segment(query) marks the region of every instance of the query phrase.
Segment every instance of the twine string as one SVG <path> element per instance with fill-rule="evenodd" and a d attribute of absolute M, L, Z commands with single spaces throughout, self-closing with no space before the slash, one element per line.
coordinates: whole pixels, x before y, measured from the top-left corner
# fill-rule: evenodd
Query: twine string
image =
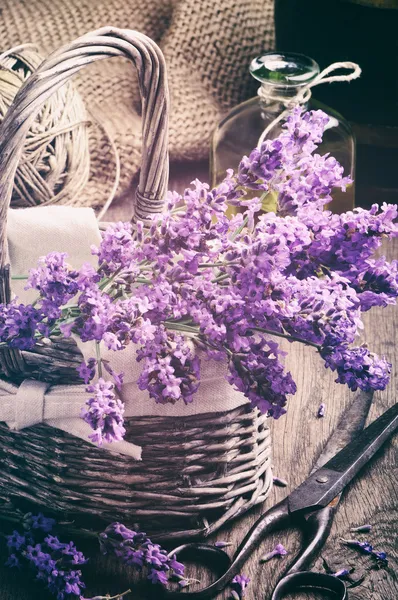
<path fill-rule="evenodd" d="M 287 98 L 284 96 L 273 95 L 272 100 L 284 104 L 285 108 L 263 131 L 258 141 L 257 148 L 260 148 L 264 140 L 267 136 L 271 129 L 286 117 L 289 112 L 296 106 L 308 102 L 312 94 L 311 88 L 321 84 L 342 81 L 348 82 L 358 78 L 361 74 L 362 70 L 358 64 L 350 61 L 338 62 L 333 63 L 321 71 L 313 80 L 303 87 L 292 97 Z M 263 85 L 259 87 L 258 94 L 262 100 L 269 100 L 269 95 L 265 90 Z M 339 69 L 351 69 L 351 72 L 347 74 L 328 76 L 331 73 Z"/>
<path fill-rule="evenodd" d="M 90 177 L 89 143 L 88 132 L 89 128 L 94 126 L 101 134 L 108 144 L 115 164 L 115 175 L 110 181 L 111 188 L 99 213 L 97 218 L 101 219 L 108 209 L 116 195 L 121 175 L 121 162 L 117 146 L 103 118 L 95 116 L 92 109 L 89 114 L 80 97 L 69 82 L 49 98 L 42 108 L 25 142 L 24 151 L 15 176 L 12 207 L 43 206 L 59 203 L 80 206 L 90 204 L 88 199 L 81 200 L 80 196 Z M 42 61 L 37 46 L 31 42 L 10 48 L 0 54 L 0 124 L 13 101 L 15 94 L 32 72 L 36 70 Z"/>

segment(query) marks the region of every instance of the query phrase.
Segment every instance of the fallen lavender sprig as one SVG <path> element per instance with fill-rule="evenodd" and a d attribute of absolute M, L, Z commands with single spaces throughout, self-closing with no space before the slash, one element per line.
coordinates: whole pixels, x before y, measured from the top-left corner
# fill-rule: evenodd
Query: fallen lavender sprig
<path fill-rule="evenodd" d="M 370 543 L 366 541 L 362 542 L 358 540 L 349 540 L 341 539 L 342 543 L 346 544 L 347 546 L 355 548 L 366 554 L 368 554 L 381 561 L 388 562 L 387 553 L 383 551 L 375 551 Z"/>
<path fill-rule="evenodd" d="M 147 570 L 147 579 L 154 584 L 159 584 L 166 586 L 171 578 L 175 576 L 182 581 L 187 581 L 184 577 L 185 566 L 177 560 L 175 556 L 171 556 L 157 544 L 152 543 L 149 537 L 143 532 L 133 530 L 126 527 L 122 523 L 115 522 L 108 526 L 99 536 L 99 540 L 102 553 L 116 556 L 120 560 L 126 565 L 133 566 L 140 570 Z"/>
<path fill-rule="evenodd" d="M 238 574 L 232 579 L 231 586 L 232 590 L 230 595 L 236 600 L 236 596 L 239 600 L 245 595 L 245 591 L 250 581 L 250 579 L 243 574 Z"/>
<path fill-rule="evenodd" d="M 214 544 L 215 547 L 221 549 L 227 547 L 234 545 L 230 542 L 222 541 L 216 541 Z"/>
<path fill-rule="evenodd" d="M 346 577 L 350 573 L 352 569 L 340 569 L 340 570 L 334 573 L 331 573 L 331 575 L 338 578 L 342 578 Z"/>
<path fill-rule="evenodd" d="M 326 406 L 324 403 L 321 403 L 318 409 L 317 413 L 317 417 L 320 418 L 324 417 L 325 416 Z"/>
<path fill-rule="evenodd" d="M 50 592 L 56 596 L 57 600 L 98 600 L 124 597 L 130 590 L 117 594 L 112 597 L 98 595 L 92 598 L 84 598 L 82 594 L 85 585 L 81 577 L 83 573 L 75 567 L 86 564 L 87 560 L 72 542 L 64 543 L 51 533 L 56 523 L 54 519 L 45 517 L 41 513 L 34 515 L 28 513 L 21 518 L 22 534 L 16 530 L 6 537 L 9 555 L 5 565 L 11 568 L 20 568 L 26 565 L 36 575 L 36 579 L 43 581 Z M 171 556 L 157 544 L 153 544 L 146 534 L 137 530 L 132 530 L 119 523 L 113 523 L 98 535 L 91 531 L 91 537 L 98 537 L 102 553 L 112 554 L 124 563 L 147 573 L 147 579 L 155 584 L 167 585 L 170 578 L 179 581 L 180 587 L 185 587 L 198 580 L 184 578 L 184 565 L 176 560 L 176 556 Z"/>
<path fill-rule="evenodd" d="M 50 533 L 55 522 L 53 519 L 47 519 L 40 514 L 38 516 L 28 515 L 24 522 L 24 532 L 13 531 L 11 535 L 6 536 L 9 553 L 8 559 L 5 564 L 12 568 L 27 568 L 35 574 L 35 578 L 43 583 L 54 596 L 59 600 L 83 599 L 82 594 L 85 585 L 81 578 L 81 571 L 75 567 L 85 564 L 87 560 L 81 552 L 77 550 L 73 542 L 64 543 Z"/>
<path fill-rule="evenodd" d="M 364 553 L 367 554 L 371 554 L 373 550 L 373 549 L 372 545 L 368 542 L 361 542 L 358 540 L 351 540 L 341 539 L 341 542 L 350 547 L 352 547 L 356 548 L 360 550 Z"/>
<path fill-rule="evenodd" d="M 282 544 L 277 544 L 273 550 L 268 553 L 263 555 L 260 559 L 260 563 L 263 563 L 268 561 L 274 557 L 281 557 L 288 554 L 288 552 L 284 547 Z"/>
<path fill-rule="evenodd" d="M 324 208 L 331 202 L 333 189 L 344 189 L 351 183 L 334 157 L 315 154 L 329 120 L 322 111 L 303 112 L 299 107 L 291 112 L 278 139 L 268 140 L 241 161 L 236 172 L 229 170 L 221 184 L 213 189 L 197 180 L 182 194 L 168 193 L 164 214 L 153 216 L 146 232 L 139 222 L 134 233 L 130 223 L 118 223 L 108 228 L 98 248 L 93 248 L 99 267 L 84 265 L 78 270 L 69 267 L 66 254 L 54 252 L 40 259 L 39 267 L 30 271 L 27 286 L 39 292 L 36 304 L 24 306 L 16 299 L 0 306 L 0 344 L 28 351 L 44 337 L 75 334 L 84 342 L 97 342 L 97 355 L 78 368 L 90 396 L 82 416 L 94 431 L 90 438 L 97 443 L 120 441 L 124 435 L 123 404 L 116 396 L 123 377 L 101 358 L 100 347 L 119 352 L 132 344 L 141 368 L 137 383 L 156 403 L 192 402 L 201 382 L 201 363 L 206 359 L 225 361 L 227 368 L 226 380 L 245 395 L 252 406 L 277 419 L 284 413 L 288 395 L 296 393 L 296 384 L 283 365 L 283 353 L 275 338 L 306 344 L 318 352 L 326 367 L 336 372 L 336 381 L 354 390 L 384 390 L 389 380 L 391 365 L 385 358 L 376 356 L 364 345 L 353 347 L 362 326 L 361 313 L 373 307 L 394 304 L 398 295 L 398 263 L 375 255 L 385 237 L 398 236 L 397 206 L 385 204 L 366 210 L 359 208 L 337 216 Z M 265 197 L 272 196 L 276 204 L 274 213 L 260 214 Z M 241 206 L 242 212 L 229 219 L 226 213 L 230 204 Z M 248 198 L 249 189 L 258 195 Z"/>

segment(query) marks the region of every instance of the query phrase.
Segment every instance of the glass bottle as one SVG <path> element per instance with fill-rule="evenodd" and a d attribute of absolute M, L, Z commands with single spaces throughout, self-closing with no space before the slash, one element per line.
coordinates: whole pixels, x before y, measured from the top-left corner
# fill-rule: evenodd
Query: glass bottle
<path fill-rule="evenodd" d="M 225 118 L 220 122 L 213 135 L 210 157 L 211 181 L 214 186 L 223 179 L 228 168 L 236 169 L 242 157 L 249 154 L 257 145 L 261 135 L 268 125 L 284 111 L 295 96 L 319 74 L 319 66 L 313 59 L 300 54 L 290 53 L 268 52 L 254 59 L 250 65 L 250 74 L 261 83 L 257 96 L 246 101 L 233 108 Z M 330 119 L 322 141 L 316 152 L 322 155 L 328 153 L 335 157 L 344 168 L 344 175 L 349 175 L 353 180 L 355 173 L 355 139 L 349 123 L 337 112 L 323 104 L 311 98 L 301 105 L 307 110 L 321 109 L 329 115 Z M 355 188 L 353 183 L 345 191 L 333 190 L 333 201 L 330 206 L 333 212 L 340 213 L 354 208 Z M 270 129 L 266 138 L 276 138 L 281 132 L 283 120 Z"/>

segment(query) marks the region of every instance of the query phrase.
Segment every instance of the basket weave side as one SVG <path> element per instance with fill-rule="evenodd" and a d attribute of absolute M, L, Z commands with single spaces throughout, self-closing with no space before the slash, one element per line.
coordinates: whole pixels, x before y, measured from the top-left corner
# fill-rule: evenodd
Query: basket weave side
<path fill-rule="evenodd" d="M 267 426 L 267 418 L 246 405 L 223 413 L 210 413 L 177 419 L 170 417 L 143 417 L 126 420 L 127 439 L 143 446 L 144 462 L 133 461 L 128 457 L 97 449 L 83 441 L 58 430 L 51 430 L 45 425 L 39 425 L 20 432 L 13 432 L 4 424 L 0 424 L 0 509 L 10 502 L 29 510 L 30 504 L 62 512 L 64 517 L 73 519 L 76 525 L 98 527 L 117 519 L 131 525 L 136 522 L 156 539 L 200 538 L 209 535 L 227 521 L 243 513 L 256 504 L 263 502 L 271 486 L 270 455 L 270 432 Z"/>

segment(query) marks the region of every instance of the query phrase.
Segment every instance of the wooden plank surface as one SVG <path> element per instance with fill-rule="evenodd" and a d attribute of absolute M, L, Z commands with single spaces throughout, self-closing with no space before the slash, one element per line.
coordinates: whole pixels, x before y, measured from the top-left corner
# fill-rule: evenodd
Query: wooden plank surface
<path fill-rule="evenodd" d="M 398 582 L 397 578 L 398 554 L 396 535 L 398 516 L 398 493 L 396 472 L 398 435 L 377 454 L 373 461 L 348 488 L 339 507 L 332 531 L 321 557 L 316 561 L 315 569 L 324 571 L 323 558 L 336 570 L 345 566 L 355 567 L 354 578 L 364 577 L 363 583 L 349 591 L 349 600 L 396 600 L 398 596 Z M 289 402 L 288 414 L 272 424 L 274 474 L 286 479 L 290 485 L 286 488 L 274 488 L 264 505 L 259 507 L 213 536 L 212 543 L 217 539 L 233 542 L 229 552 L 233 552 L 251 526 L 262 512 L 284 497 L 297 485 L 305 479 L 328 438 L 336 426 L 342 412 L 352 398 L 352 394 L 343 386 L 335 383 L 333 374 L 325 370 L 314 350 L 297 345 L 289 345 L 288 364 L 297 382 L 298 392 Z M 372 350 L 387 357 L 394 364 L 391 381 L 387 390 L 375 394 L 368 421 L 372 421 L 396 401 L 398 382 L 396 365 L 398 361 L 398 310 L 395 306 L 383 310 L 376 309 L 364 315 L 366 340 Z M 248 600 L 266 600 L 289 558 L 274 559 L 265 565 L 259 565 L 259 557 L 281 541 L 288 550 L 291 559 L 300 546 L 300 536 L 295 530 L 274 535 L 265 541 L 242 570 L 252 580 L 244 598 Z M 131 586 L 132 578 L 129 570 L 104 557 L 92 558 L 85 570 L 85 579 L 89 586 L 85 595 L 88 599 L 93 595 L 120 592 Z M 50 597 L 26 576 L 3 567 L 5 554 L 3 543 L 0 555 L 0 600 L 45 600 Z M 358 534 L 350 534 L 350 528 L 370 522 L 374 527 L 371 533 L 358 536 L 363 540 L 368 540 L 378 550 L 385 550 L 389 556 L 389 568 L 376 570 L 372 559 L 342 545 L 339 538 L 351 538 Z M 180 189 L 196 176 L 205 180 L 207 166 L 203 164 L 187 170 L 182 175 L 172 176 L 170 187 Z M 108 216 L 109 220 L 128 218 L 132 211 L 127 197 L 115 204 Z M 158 593 L 142 583 L 135 583 L 129 599 L 141 600 L 160 597 Z M 209 574 L 203 569 L 189 568 L 189 575 L 207 583 Z M 389 259 L 398 257 L 398 238 L 385 249 Z M 326 403 L 326 415 L 322 420 L 316 417 L 320 402 Z M 299 600 L 314 600 L 320 596 L 305 593 L 293 596 Z M 226 592 L 218 596 L 220 600 L 230 597 Z"/>

